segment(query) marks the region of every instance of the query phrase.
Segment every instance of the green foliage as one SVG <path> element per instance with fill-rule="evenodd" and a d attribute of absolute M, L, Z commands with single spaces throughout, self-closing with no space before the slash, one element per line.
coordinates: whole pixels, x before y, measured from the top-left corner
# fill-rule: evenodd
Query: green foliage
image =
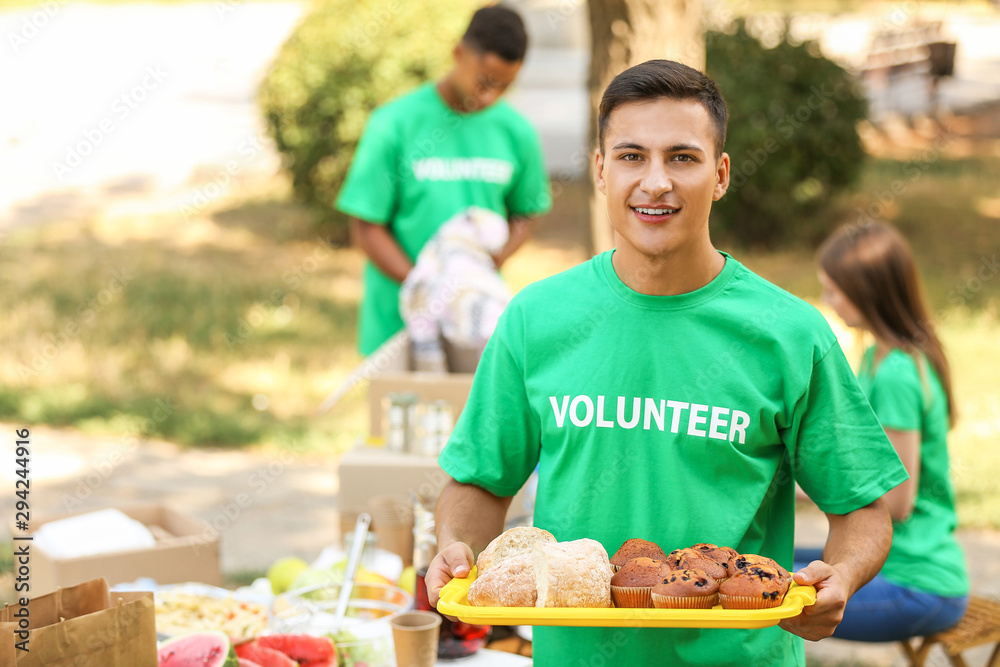
<path fill-rule="evenodd" d="M 322 0 L 300 24 L 283 47 L 259 92 L 259 102 L 271 133 L 292 176 L 295 194 L 319 214 L 321 221 L 343 232 L 347 220 L 334 210 L 334 203 L 369 115 L 374 108 L 427 81 L 444 75 L 452 62 L 452 47 L 460 38 L 477 3 L 466 0 L 446 3 L 424 0 Z"/>
<path fill-rule="evenodd" d="M 866 117 L 867 103 L 854 78 L 837 64 L 820 55 L 814 43 L 794 44 L 785 36 L 774 48 L 766 48 L 738 21 L 732 33 L 709 32 L 706 36 L 708 74 L 718 82 L 726 99 L 730 114 L 726 151 L 731 156 L 731 184 L 728 192 L 713 208 L 712 223 L 715 234 L 749 245 L 776 246 L 794 241 L 813 241 L 830 230 L 836 197 L 859 179 L 865 155 L 857 130 L 857 123 Z"/>

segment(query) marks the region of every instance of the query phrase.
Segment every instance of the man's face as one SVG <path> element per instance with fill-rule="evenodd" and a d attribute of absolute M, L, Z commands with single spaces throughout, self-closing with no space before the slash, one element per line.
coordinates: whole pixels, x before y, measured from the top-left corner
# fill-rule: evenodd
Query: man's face
<path fill-rule="evenodd" d="M 697 242 L 708 240 L 708 219 L 712 202 L 721 198 L 729 184 L 729 156 L 724 153 L 717 159 L 714 154 L 714 128 L 708 111 L 695 100 L 662 98 L 652 101 L 627 103 L 613 110 L 606 130 L 603 152 L 599 149 L 596 156 L 595 177 L 597 188 L 606 195 L 610 222 L 619 236 L 618 249 L 638 252 L 651 258 L 662 257 Z"/>
<path fill-rule="evenodd" d="M 461 107 L 468 113 L 484 109 L 496 102 L 515 79 L 522 65 L 520 61 L 511 63 L 493 52 L 481 52 L 463 43 L 459 43 L 454 50 L 455 64 L 451 79 L 458 95 Z"/>

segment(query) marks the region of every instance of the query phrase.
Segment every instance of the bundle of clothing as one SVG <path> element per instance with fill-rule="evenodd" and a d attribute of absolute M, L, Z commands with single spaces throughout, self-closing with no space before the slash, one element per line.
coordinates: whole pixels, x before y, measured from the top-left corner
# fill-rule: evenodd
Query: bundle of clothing
<path fill-rule="evenodd" d="M 402 285 L 400 296 L 400 310 L 411 340 L 414 370 L 445 373 L 449 370 L 445 348 L 445 342 L 454 349 L 481 354 L 511 296 L 496 267 L 494 257 L 505 245 L 509 236 L 508 221 L 495 212 L 477 207 L 471 207 L 461 211 L 443 224 L 421 251 L 413 268 Z"/>

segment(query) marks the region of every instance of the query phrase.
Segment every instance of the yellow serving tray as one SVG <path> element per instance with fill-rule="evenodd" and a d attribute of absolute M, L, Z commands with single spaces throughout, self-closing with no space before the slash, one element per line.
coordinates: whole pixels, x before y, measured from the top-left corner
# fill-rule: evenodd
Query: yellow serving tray
<path fill-rule="evenodd" d="M 682 609 L 584 608 L 488 607 L 469 606 L 467 596 L 469 587 L 476 578 L 475 566 L 469 576 L 463 579 L 454 578 L 442 588 L 437 608 L 439 612 L 468 623 L 490 625 L 634 627 L 689 628 L 738 628 L 743 629 L 762 628 L 775 625 L 782 619 L 797 616 L 804 607 L 815 603 L 816 592 L 813 586 L 800 586 L 793 582 L 782 604 L 778 607 L 761 610 L 739 610 L 723 609 L 718 605 L 711 609 L 692 610 Z"/>

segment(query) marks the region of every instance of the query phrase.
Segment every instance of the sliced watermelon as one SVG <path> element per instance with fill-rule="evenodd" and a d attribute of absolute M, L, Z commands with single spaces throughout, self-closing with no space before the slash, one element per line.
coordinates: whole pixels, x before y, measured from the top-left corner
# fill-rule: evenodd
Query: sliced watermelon
<path fill-rule="evenodd" d="M 238 660 L 231 642 L 225 634 L 217 631 L 206 631 L 186 634 L 169 640 L 163 643 L 158 650 L 159 667 L 239 667 Z"/>
<path fill-rule="evenodd" d="M 299 634 L 277 634 L 260 636 L 256 641 L 260 646 L 270 648 L 281 652 L 299 663 L 301 667 L 337 667 L 336 647 L 330 637 L 321 637 Z"/>
<path fill-rule="evenodd" d="M 261 667 L 298 667 L 298 663 L 279 651 L 261 646 L 255 641 L 238 645 L 235 650 L 238 657 L 257 663 Z"/>
<path fill-rule="evenodd" d="M 239 667 L 262 667 L 258 663 L 242 658 L 238 658 Z"/>

